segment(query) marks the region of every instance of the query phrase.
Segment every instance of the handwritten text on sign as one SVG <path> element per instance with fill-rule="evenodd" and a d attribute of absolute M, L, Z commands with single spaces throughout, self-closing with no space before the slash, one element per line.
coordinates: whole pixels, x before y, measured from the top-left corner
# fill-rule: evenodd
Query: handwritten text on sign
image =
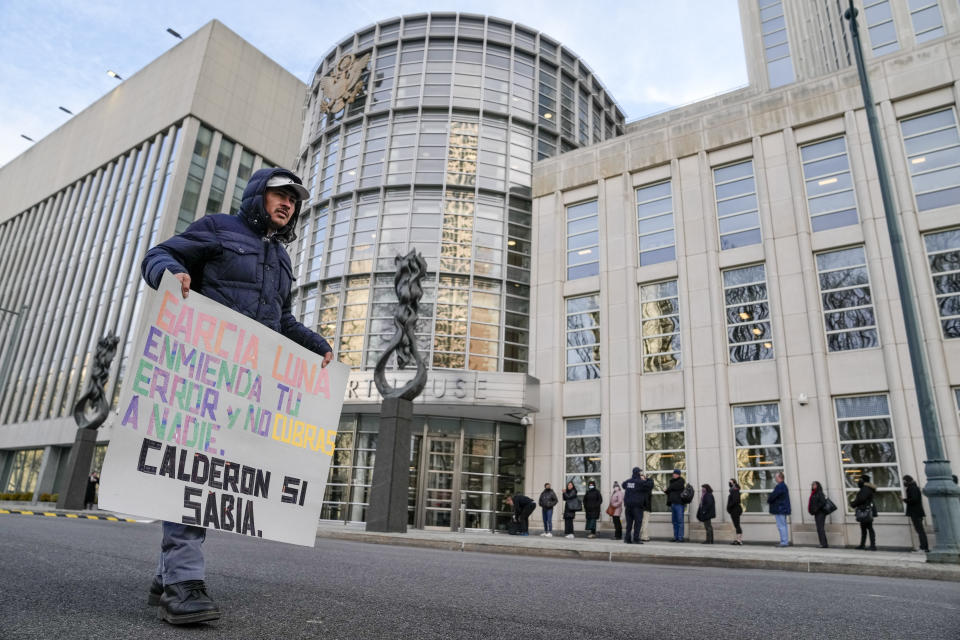
<path fill-rule="evenodd" d="M 177 280 L 167 272 L 158 291 L 145 290 L 144 310 L 121 390 L 118 418 L 103 467 L 100 502 L 105 508 L 133 514 L 312 546 L 350 368 L 336 361 L 322 369 L 322 358 L 256 322 L 194 292 L 184 301 Z"/>

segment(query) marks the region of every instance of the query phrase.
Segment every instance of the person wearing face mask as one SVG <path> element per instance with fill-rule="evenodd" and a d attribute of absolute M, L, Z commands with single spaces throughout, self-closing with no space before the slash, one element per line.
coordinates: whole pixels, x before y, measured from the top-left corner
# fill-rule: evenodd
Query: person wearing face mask
<path fill-rule="evenodd" d="M 600 516 L 603 498 L 594 481 L 590 481 L 586 492 L 583 499 L 583 504 L 585 513 L 586 523 L 585 529 L 588 533 L 587 538 L 595 538 L 597 522 Z"/>
<path fill-rule="evenodd" d="M 615 529 L 614 540 L 622 540 L 622 527 L 621 520 L 623 500 L 623 493 L 618 482 L 614 481 L 613 487 L 607 511 L 611 516 Z"/>
<path fill-rule="evenodd" d="M 740 484 L 734 479 L 729 479 L 728 484 L 729 490 L 726 511 L 731 517 L 735 529 L 736 539 L 730 544 L 735 545 L 743 545 L 743 536 L 740 524 L 740 519 L 743 512 L 741 501 Z"/>
<path fill-rule="evenodd" d="M 544 531 L 540 536 L 548 537 L 552 537 L 552 516 L 554 507 L 558 504 L 557 494 L 552 489 L 550 483 L 544 483 L 544 489 L 540 495 L 538 501 L 542 511 L 544 527 Z"/>
<path fill-rule="evenodd" d="M 855 511 L 858 507 L 864 510 L 868 517 L 858 518 L 861 530 L 861 539 L 857 549 L 865 549 L 865 544 L 868 534 L 870 541 L 869 551 L 876 551 L 876 535 L 873 526 L 873 514 L 875 510 L 873 503 L 873 498 L 876 491 L 876 487 L 870 483 L 870 477 L 866 474 L 862 474 L 857 483 L 859 490 L 850 505 Z"/>

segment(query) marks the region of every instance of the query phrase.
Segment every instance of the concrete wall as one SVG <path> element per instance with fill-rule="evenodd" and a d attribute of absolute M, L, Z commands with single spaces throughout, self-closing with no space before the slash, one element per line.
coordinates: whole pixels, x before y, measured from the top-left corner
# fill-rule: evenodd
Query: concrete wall
<path fill-rule="evenodd" d="M 307 86 L 215 19 L 120 84 L 113 90 L 0 169 L 0 191 L 5 195 L 0 205 L 0 223 L 8 219 L 192 113 L 262 156 L 294 165 L 301 129 L 301 109 Z"/>

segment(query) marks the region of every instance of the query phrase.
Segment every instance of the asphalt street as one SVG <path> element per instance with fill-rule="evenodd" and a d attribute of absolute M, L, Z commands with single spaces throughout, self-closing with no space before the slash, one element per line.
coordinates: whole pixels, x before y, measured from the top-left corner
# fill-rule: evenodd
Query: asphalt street
<path fill-rule="evenodd" d="M 0 639 L 138 638 L 343 638 L 598 639 L 609 638 L 725 638 L 750 639 L 823 638 L 960 639 L 960 587 L 957 583 L 838 575 L 668 566 L 480 554 L 319 539 L 315 548 L 305 548 L 213 532 L 207 539 L 207 584 L 225 613 L 219 622 L 178 629 L 156 619 L 154 609 L 146 605 L 146 592 L 155 567 L 161 529 L 158 524 L 135 524 L 0 514 Z"/>

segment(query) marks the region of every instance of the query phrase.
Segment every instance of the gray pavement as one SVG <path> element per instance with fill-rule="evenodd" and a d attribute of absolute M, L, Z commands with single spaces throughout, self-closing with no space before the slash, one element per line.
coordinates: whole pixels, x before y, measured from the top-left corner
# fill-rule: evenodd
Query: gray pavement
<path fill-rule="evenodd" d="M 160 532 L 158 524 L 0 514 L 0 531 L 4 545 L 0 573 L 0 638 L 42 638 L 369 638 L 566 639 L 591 638 L 854 638 L 960 638 L 960 586 L 950 581 L 683 566 L 563 557 L 529 557 L 526 545 L 541 546 L 541 541 L 513 540 L 519 553 L 510 556 L 322 538 L 313 549 L 217 533 L 208 536 L 208 585 L 226 613 L 219 623 L 178 629 L 155 619 L 153 609 L 145 605 L 145 592 L 155 565 Z M 617 543 L 578 539 L 568 544 L 613 545 Z M 430 543 L 429 533 L 410 537 Z"/>

